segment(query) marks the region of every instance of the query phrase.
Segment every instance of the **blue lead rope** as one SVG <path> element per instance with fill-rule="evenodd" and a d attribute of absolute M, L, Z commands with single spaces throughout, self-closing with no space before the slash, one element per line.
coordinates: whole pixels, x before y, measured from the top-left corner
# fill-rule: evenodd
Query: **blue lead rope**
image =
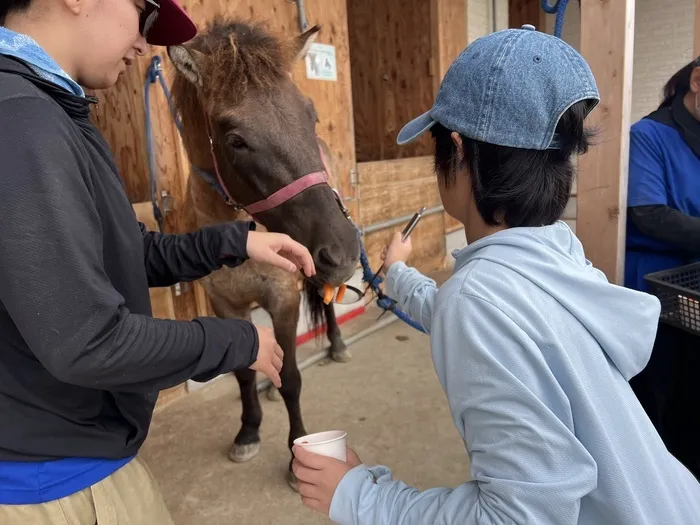
<path fill-rule="evenodd" d="M 396 302 L 382 292 L 380 285 L 384 280 L 377 275 L 371 269 L 362 239 L 362 235 L 359 229 L 357 229 L 360 248 L 360 260 L 363 272 L 362 281 L 368 284 L 377 297 L 377 306 L 385 311 L 390 311 L 407 324 L 417 330 L 423 333 L 428 333 L 422 326 L 414 321 L 402 310 L 397 306 Z"/>

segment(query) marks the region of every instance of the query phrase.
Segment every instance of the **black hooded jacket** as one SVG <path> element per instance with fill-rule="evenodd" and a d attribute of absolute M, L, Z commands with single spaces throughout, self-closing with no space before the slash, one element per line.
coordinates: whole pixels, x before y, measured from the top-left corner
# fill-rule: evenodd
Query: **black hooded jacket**
<path fill-rule="evenodd" d="M 225 265 L 232 266 L 245 262 L 247 237 L 253 223 L 231 223 L 181 235 L 150 232 L 138 222 L 106 142 L 89 120 L 90 99 L 78 97 L 39 77 L 23 62 L 0 55 L 0 422 L 0 461 L 40 461 L 67 457 L 124 458 L 136 453 L 146 437 L 158 391 L 191 379 L 203 381 L 236 369 L 249 367 L 258 355 L 257 329 L 247 321 L 200 318 L 189 322 L 153 319 L 148 288 L 197 279 Z"/>

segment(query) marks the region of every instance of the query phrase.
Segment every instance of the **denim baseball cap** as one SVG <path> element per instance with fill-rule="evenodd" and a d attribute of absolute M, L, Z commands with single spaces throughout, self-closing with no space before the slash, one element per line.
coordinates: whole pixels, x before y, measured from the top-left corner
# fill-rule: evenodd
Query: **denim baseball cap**
<path fill-rule="evenodd" d="M 587 114 L 598 104 L 600 99 L 595 80 L 588 64 L 578 52 L 561 39 L 535 30 L 534 26 L 528 24 L 519 29 L 509 29 L 493 33 L 473 41 L 454 61 L 443 78 L 433 107 L 426 113 L 405 125 L 398 135 L 397 144 L 405 144 L 417 138 L 437 123 L 470 138 L 491 144 L 535 150 L 554 149 L 558 147 L 555 129 L 563 113 L 575 103 L 584 100 L 590 101 Z"/>

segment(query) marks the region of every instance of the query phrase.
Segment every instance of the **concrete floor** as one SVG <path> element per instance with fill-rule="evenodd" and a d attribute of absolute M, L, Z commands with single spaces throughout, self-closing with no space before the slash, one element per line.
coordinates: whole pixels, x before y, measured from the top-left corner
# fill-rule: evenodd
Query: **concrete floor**
<path fill-rule="evenodd" d="M 454 425 L 431 362 L 428 338 L 399 321 L 352 346 L 353 361 L 345 364 L 323 362 L 303 372 L 302 408 L 308 432 L 332 429 L 347 430 L 349 443 L 366 463 L 381 463 L 393 467 L 395 478 L 421 489 L 439 486 L 455 486 L 468 479 L 468 460 L 463 443 Z M 288 422 L 284 404 L 261 397 L 264 415 L 261 431 L 262 444 L 260 454 L 247 464 L 235 464 L 227 459 L 227 452 L 239 427 L 240 409 L 237 384 L 232 377 L 225 377 L 157 413 L 143 453 L 158 480 L 174 519 L 178 525 L 270 524 L 301 525 L 328 524 L 329 520 L 305 508 L 296 493 L 287 486 L 284 476 L 289 460 L 286 444 Z M 354 328 L 374 321 L 377 312 L 370 312 L 354 323 Z M 300 349 L 300 356 L 311 354 L 317 348 L 310 344 Z M 352 325 L 343 329 L 346 338 L 354 331 Z"/>

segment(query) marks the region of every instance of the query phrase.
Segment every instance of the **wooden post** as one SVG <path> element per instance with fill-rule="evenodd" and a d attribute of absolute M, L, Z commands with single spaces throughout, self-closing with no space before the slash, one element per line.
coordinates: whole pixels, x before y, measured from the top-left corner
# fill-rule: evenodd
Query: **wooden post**
<path fill-rule="evenodd" d="M 468 41 L 468 0 L 432 0 L 432 43 L 433 57 L 431 62 L 434 87 L 434 95 L 436 96 L 442 79 L 454 60 L 467 45 Z M 463 225 L 445 213 L 444 218 L 445 232 L 449 233 L 461 229 Z"/>
<path fill-rule="evenodd" d="M 629 141 L 631 115 L 633 48 L 634 34 L 634 0 L 581 2 L 581 52 L 588 62 L 596 79 L 602 100 L 586 123 L 598 127 L 602 133 L 597 144 L 585 155 L 579 159 L 577 233 L 583 244 L 588 258 L 595 266 L 603 271 L 611 282 L 622 284 L 624 277 L 624 262 Z"/>

